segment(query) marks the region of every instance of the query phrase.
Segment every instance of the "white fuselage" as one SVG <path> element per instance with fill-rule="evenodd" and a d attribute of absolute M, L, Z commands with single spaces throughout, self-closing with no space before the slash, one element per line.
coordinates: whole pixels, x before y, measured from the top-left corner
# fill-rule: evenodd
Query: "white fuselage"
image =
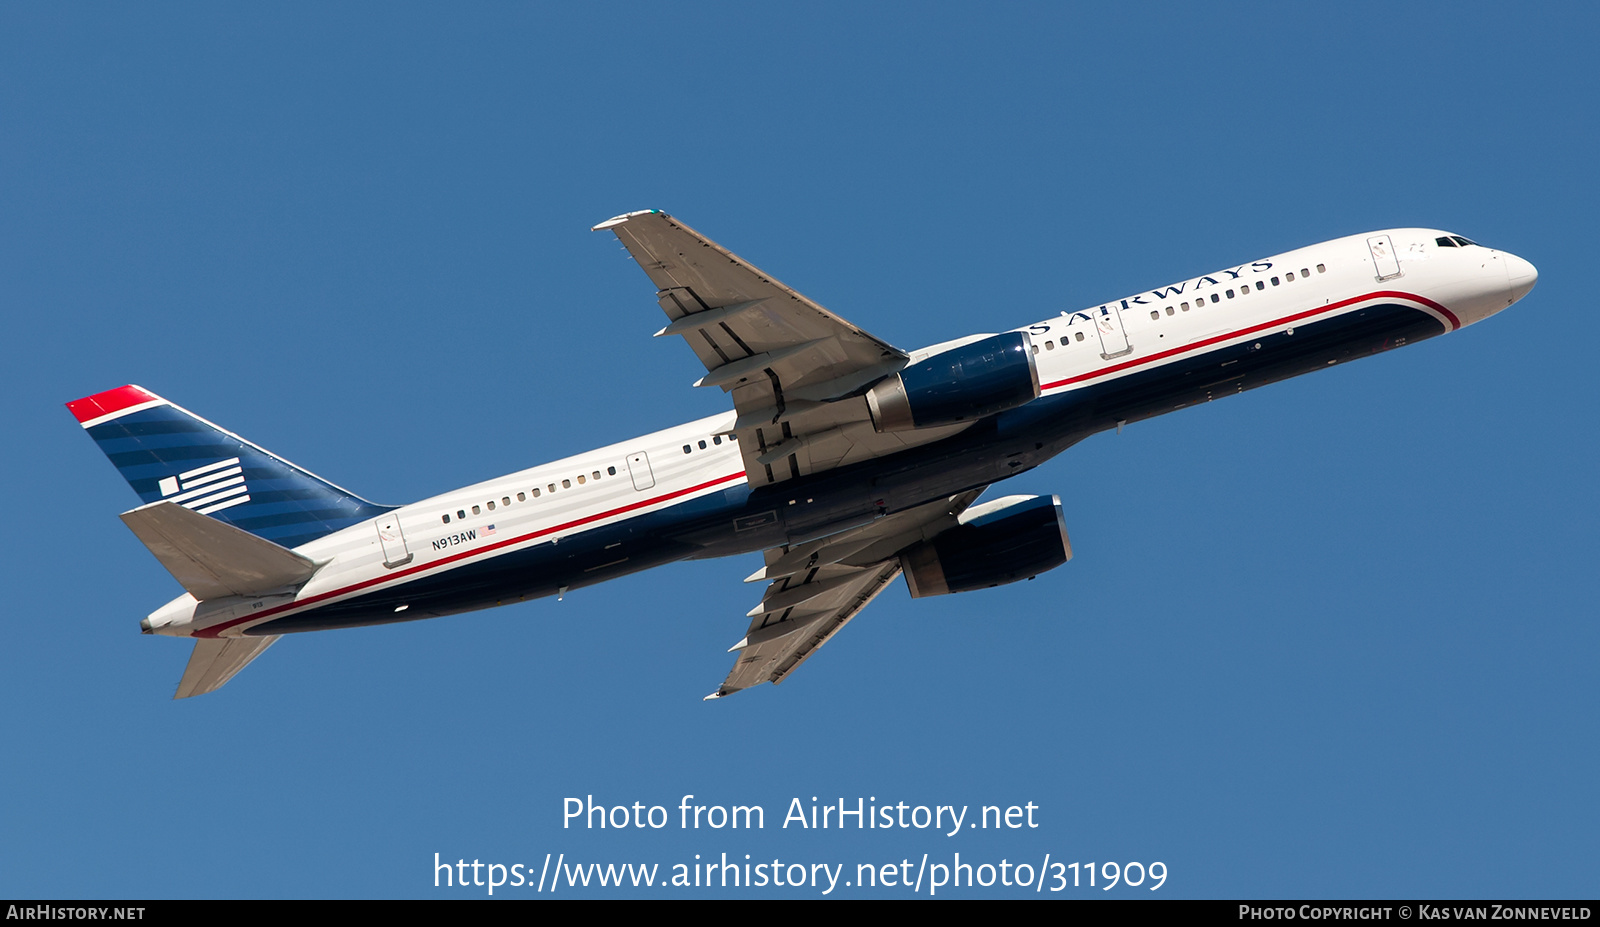
<path fill-rule="evenodd" d="M 149 616 L 148 629 L 165 635 L 209 637 L 275 633 L 274 622 L 381 592 L 396 621 L 411 617 L 402 589 L 420 582 L 440 583 L 462 568 L 583 538 L 594 542 L 582 569 L 601 578 L 674 558 L 664 554 L 625 564 L 635 543 L 629 524 L 649 532 L 649 518 L 719 493 L 725 498 L 747 481 L 739 447 L 730 435 L 736 417 L 731 411 L 431 497 L 302 545 L 296 551 L 324 565 L 302 588 L 276 596 L 197 600 L 186 594 Z M 1114 392 L 1118 381 L 1271 337 L 1279 338 L 1374 306 L 1405 309 L 1433 318 L 1443 333 L 1482 320 L 1521 298 L 1536 279 L 1532 266 L 1516 256 L 1475 245 L 1442 246 L 1449 233 L 1422 229 L 1397 229 L 1337 239 L 1175 283 L 1080 311 L 1062 313 L 1017 329 L 1030 334 L 1043 392 L 1037 402 L 1091 388 Z M 508 599 L 562 591 L 566 585 L 534 585 Z M 912 353 L 913 362 L 971 339 L 964 339 Z M 498 604 L 492 596 L 468 600 L 463 608 Z M 603 552 L 612 547 L 621 559 L 607 563 Z"/>

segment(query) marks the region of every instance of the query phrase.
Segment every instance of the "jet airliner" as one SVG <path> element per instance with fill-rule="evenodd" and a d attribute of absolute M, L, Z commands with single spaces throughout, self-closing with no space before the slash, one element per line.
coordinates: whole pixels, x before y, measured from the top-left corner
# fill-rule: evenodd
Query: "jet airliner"
<path fill-rule="evenodd" d="M 120 517 L 187 591 L 140 622 L 144 633 L 196 639 L 175 698 L 204 694 L 220 687 L 285 634 L 428 618 L 554 595 L 678 560 L 763 551 L 764 565 L 745 581 L 766 583 L 725 680 L 707 699 L 786 679 L 902 573 L 913 598 L 971 591 L 1033 577 L 1072 558 L 1059 497 L 1016 494 L 978 501 L 988 487 L 1035 467 L 1092 434 L 1457 330 L 1499 312 L 1529 293 L 1538 276 L 1530 262 L 1442 230 L 1392 229 L 1345 237 L 1243 264 L 995 334 L 976 334 L 906 353 L 837 316 L 664 213 L 650 210 L 621 215 L 594 227 L 615 234 L 653 283 L 668 323 L 656 335 L 682 338 L 706 369 L 695 386 L 721 388 L 733 400 L 727 412 L 400 506 L 370 502 L 136 385 L 121 386 L 66 405 L 145 503 Z"/>

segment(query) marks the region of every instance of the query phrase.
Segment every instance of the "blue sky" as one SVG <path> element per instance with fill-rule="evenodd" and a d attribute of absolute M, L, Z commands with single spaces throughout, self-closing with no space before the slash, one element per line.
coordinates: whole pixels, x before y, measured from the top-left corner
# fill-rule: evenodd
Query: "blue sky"
<path fill-rule="evenodd" d="M 0 655 L 0 897 L 480 897 L 483 889 L 435 889 L 434 860 L 689 864 L 695 856 L 831 864 L 967 861 L 1165 862 L 1170 876 L 1155 896 L 1589 896 L 1596 892 L 1595 435 L 1592 296 L 1596 78 L 1587 63 L 1597 15 L 1589 5 L 1149 5 L 1115 9 L 1048 5 L 538 6 L 49 4 L 0 8 L 0 280 L 11 452 L 0 457 L 11 538 L 4 561 L 8 642 Z M 752 604 L 754 557 L 671 566 L 569 596 L 429 622 L 287 638 L 215 696 L 171 702 L 189 645 L 138 636 L 137 621 L 180 590 L 115 517 L 138 501 L 60 404 L 135 381 L 375 500 L 399 503 L 725 409 L 724 396 L 688 386 L 702 371 L 681 344 L 648 337 L 662 323 L 649 281 L 594 222 L 652 206 L 665 209 L 865 329 L 905 348 L 1014 325 L 1321 240 L 1396 225 L 1442 227 L 1531 259 L 1542 279 L 1523 304 L 1457 334 L 1093 438 L 1003 488 L 1062 495 L 1076 556 L 1069 565 L 1012 588 L 912 602 L 898 583 L 788 682 L 707 705 Z M 1038 807 L 1039 828 L 999 831 L 802 831 L 778 826 L 791 798 Z M 563 798 L 675 808 L 684 796 L 767 809 L 763 831 L 563 830 Z M 810 898 L 817 889 L 765 887 L 641 893 Z M 907 889 L 840 889 L 834 895 L 908 896 Z M 1151 895 L 1123 887 L 1058 895 Z"/>

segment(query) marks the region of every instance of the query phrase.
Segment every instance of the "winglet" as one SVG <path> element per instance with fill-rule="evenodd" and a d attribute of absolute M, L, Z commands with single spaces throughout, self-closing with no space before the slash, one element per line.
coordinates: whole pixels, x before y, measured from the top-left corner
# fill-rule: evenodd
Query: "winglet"
<path fill-rule="evenodd" d="M 636 216 L 658 214 L 664 216 L 668 215 L 657 209 L 646 209 L 632 212 L 613 217 L 592 227 L 591 231 L 599 231 L 608 229 L 625 223 Z"/>

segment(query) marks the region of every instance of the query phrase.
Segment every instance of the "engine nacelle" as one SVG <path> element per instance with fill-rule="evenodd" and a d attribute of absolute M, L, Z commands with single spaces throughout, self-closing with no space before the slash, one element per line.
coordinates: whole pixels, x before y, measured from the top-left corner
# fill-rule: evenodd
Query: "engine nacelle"
<path fill-rule="evenodd" d="M 987 588 L 1029 578 L 1064 564 L 1072 555 L 1058 496 L 1007 496 L 969 509 L 960 516 L 956 527 L 912 547 L 901 555 L 902 566 L 912 597 L 922 597 Z"/>
<path fill-rule="evenodd" d="M 1040 396 L 1040 381 L 1030 338 L 1026 332 L 1011 332 L 982 339 L 938 354 L 911 365 L 875 385 L 866 395 L 875 429 L 882 433 L 970 422 L 1026 403 Z"/>

